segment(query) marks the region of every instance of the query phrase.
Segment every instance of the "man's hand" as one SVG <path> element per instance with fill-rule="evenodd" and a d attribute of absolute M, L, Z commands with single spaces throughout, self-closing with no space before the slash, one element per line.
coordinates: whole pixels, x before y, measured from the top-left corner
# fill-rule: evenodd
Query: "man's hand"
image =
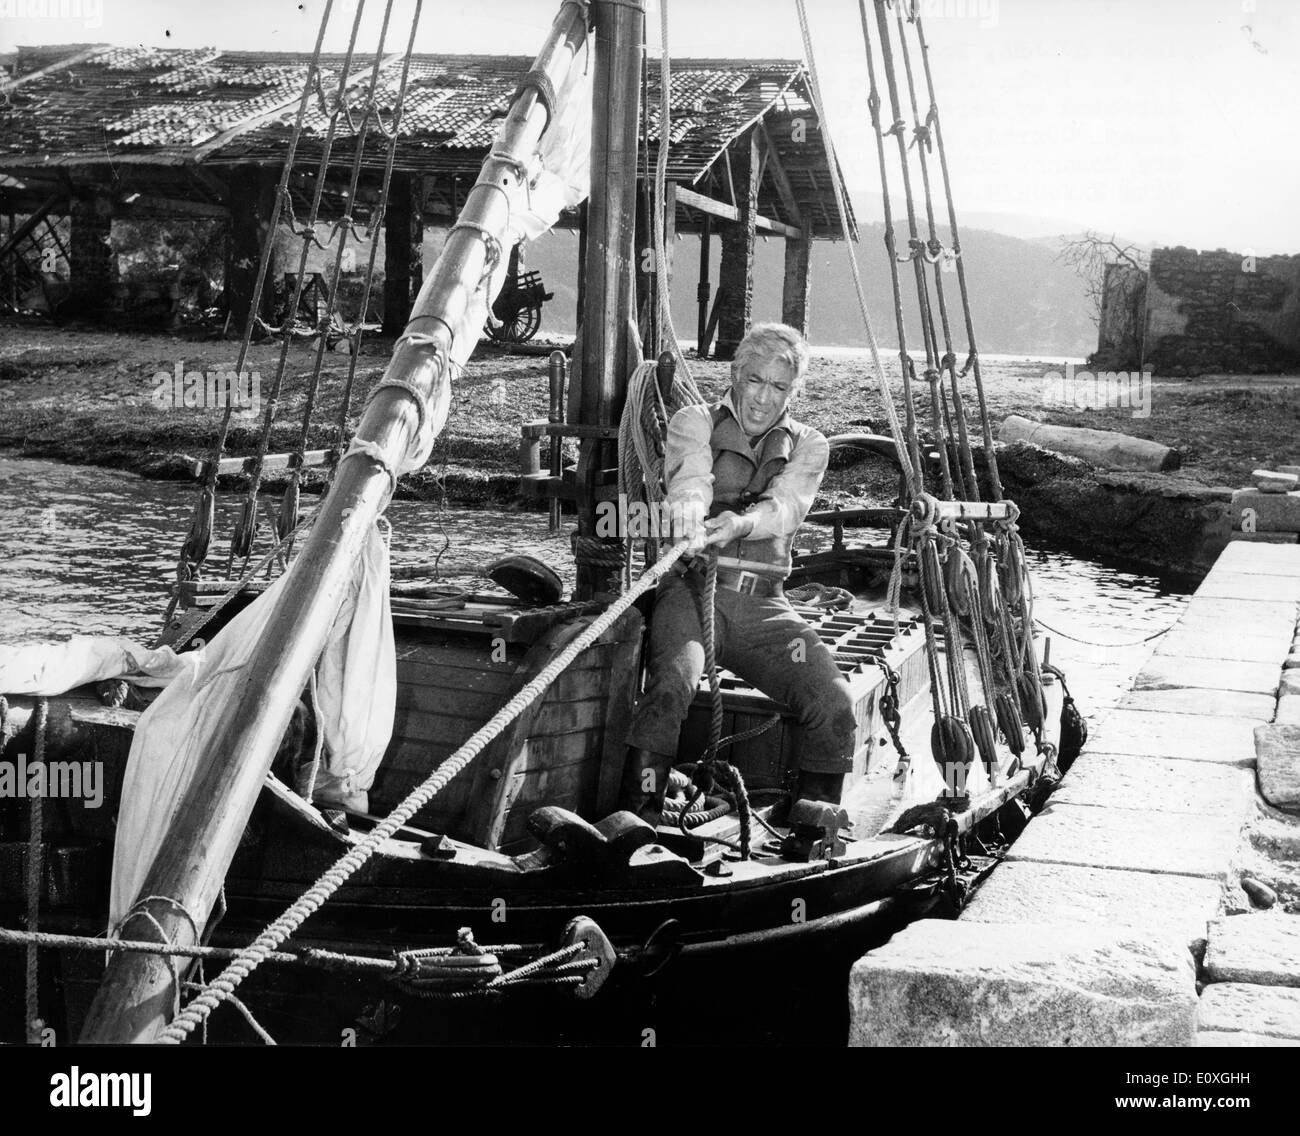
<path fill-rule="evenodd" d="M 700 500 L 691 498 L 684 501 L 674 502 L 669 505 L 669 516 L 671 527 L 671 538 L 675 542 L 688 537 L 691 542 L 684 555 L 692 555 L 699 552 L 705 545 L 709 535 L 705 527 L 706 508 Z"/>
<path fill-rule="evenodd" d="M 733 512 L 726 511 L 704 522 L 704 527 L 707 531 L 707 537 L 702 547 L 715 546 L 720 547 L 748 536 L 755 524 L 752 516 L 739 515 Z"/>

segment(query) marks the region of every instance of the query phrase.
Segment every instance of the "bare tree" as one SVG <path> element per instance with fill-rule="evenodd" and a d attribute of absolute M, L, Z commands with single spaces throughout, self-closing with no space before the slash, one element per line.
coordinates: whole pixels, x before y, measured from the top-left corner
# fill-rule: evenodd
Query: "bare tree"
<path fill-rule="evenodd" d="M 1099 324 L 1104 298 L 1106 270 L 1108 265 L 1125 265 L 1144 274 L 1148 269 L 1148 253 L 1135 244 L 1118 244 L 1114 233 L 1108 238 L 1088 229 L 1083 236 L 1063 241 L 1056 259 L 1072 267 L 1084 282 L 1090 317 L 1094 324 Z"/>

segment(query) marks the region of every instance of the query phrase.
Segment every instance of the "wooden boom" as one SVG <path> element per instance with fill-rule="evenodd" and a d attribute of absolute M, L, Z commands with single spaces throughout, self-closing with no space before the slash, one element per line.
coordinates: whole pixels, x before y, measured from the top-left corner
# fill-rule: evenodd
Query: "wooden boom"
<path fill-rule="evenodd" d="M 384 381 L 405 384 L 377 389 L 358 428 L 357 437 L 376 446 L 384 462 L 359 453 L 345 458 L 261 637 L 219 729 L 204 741 L 201 771 L 182 800 L 140 895 L 149 897 L 119 929 L 121 937 L 169 941 L 186 947 L 194 944 L 195 929 L 176 903 L 205 923 L 208 913 L 192 911 L 197 879 L 215 866 L 225 874 L 296 704 L 320 656 L 367 536 L 388 501 L 391 470 L 398 469 L 420 424 L 419 397 L 437 432 L 446 420 L 452 372 L 467 360 L 482 331 L 472 299 L 484 281 L 490 233 L 505 252 L 510 192 L 515 191 L 547 125 L 549 112 L 538 89 L 546 83 L 523 83 L 495 145 L 467 199 L 461 217 L 418 298 L 406 332 L 419 338 L 398 343 Z M 175 991 L 170 957 L 124 953 L 113 956 L 89 1013 L 80 1040 L 92 1043 L 149 1042 L 170 1019 Z M 558 89 L 587 36 L 586 7 L 575 0 L 565 0 L 533 67 Z"/>

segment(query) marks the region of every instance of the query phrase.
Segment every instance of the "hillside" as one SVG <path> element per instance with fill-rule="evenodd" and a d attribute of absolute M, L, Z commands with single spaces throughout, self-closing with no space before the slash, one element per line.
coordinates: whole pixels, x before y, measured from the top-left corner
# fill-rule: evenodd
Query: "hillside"
<path fill-rule="evenodd" d="M 1055 244 L 1044 239 L 1028 240 L 973 228 L 962 235 L 977 338 L 982 352 L 1084 357 L 1096 347 L 1096 331 L 1088 316 L 1082 284 L 1071 268 L 1055 260 Z M 866 344 L 843 243 L 820 241 L 814 248 L 811 337 L 820 346 L 862 346 Z M 545 236 L 529 251 L 528 266 L 540 270 L 548 288 L 556 294 L 544 312 L 543 331 L 573 333 L 576 303 L 577 235 L 563 231 Z M 863 225 L 857 253 L 867 293 L 872 321 L 881 346 L 894 350 L 893 310 L 887 263 L 883 251 L 884 224 Z M 688 235 L 676 243 L 673 294 L 674 320 L 681 339 L 695 339 L 699 240 Z M 754 319 L 779 319 L 784 242 L 776 238 L 757 242 Z M 919 328 L 911 266 L 900 265 L 904 275 L 905 319 L 910 343 Z M 965 349 L 955 273 L 943 277 L 953 319 L 958 353 Z M 716 283 L 719 251 L 715 240 L 712 280 Z"/>

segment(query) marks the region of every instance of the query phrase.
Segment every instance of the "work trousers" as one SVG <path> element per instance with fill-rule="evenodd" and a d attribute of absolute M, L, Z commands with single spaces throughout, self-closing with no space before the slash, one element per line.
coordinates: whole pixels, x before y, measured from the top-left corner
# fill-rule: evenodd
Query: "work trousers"
<path fill-rule="evenodd" d="M 715 651 L 717 663 L 797 714 L 802 730 L 798 767 L 812 773 L 841 774 L 850 772 L 856 734 L 856 719 L 850 687 L 837 668 L 831 652 L 808 623 L 796 613 L 783 595 L 761 597 L 718 587 L 715 605 Z M 652 621 L 650 658 L 646 688 L 638 702 L 629 732 L 628 745 L 662 754 L 676 755 L 679 734 L 705 665 L 698 598 L 703 592 L 703 574 L 693 569 L 680 576 L 670 572 L 659 584 Z"/>

